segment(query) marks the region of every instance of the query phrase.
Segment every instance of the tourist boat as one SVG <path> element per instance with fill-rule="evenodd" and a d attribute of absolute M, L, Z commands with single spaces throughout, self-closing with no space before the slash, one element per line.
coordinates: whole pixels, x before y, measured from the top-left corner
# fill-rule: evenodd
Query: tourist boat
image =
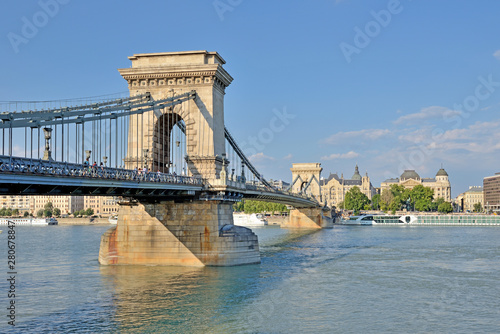
<path fill-rule="evenodd" d="M 344 225 L 372 225 L 376 224 L 376 221 L 374 220 L 372 215 L 361 215 L 359 216 L 351 216 L 346 219 L 342 219 L 339 224 Z"/>
<path fill-rule="evenodd" d="M 9 221 L 14 222 L 16 226 L 39 226 L 54 225 L 58 225 L 58 221 L 54 218 L 16 218 L 10 219 L 2 218 L 4 219 L 0 219 L 0 225 L 8 225 Z"/>
<path fill-rule="evenodd" d="M 253 213 L 254 214 L 238 214 L 234 213 L 233 216 L 234 225 L 242 226 L 246 227 L 249 226 L 256 227 L 263 226 L 267 226 L 268 222 L 262 215 Z"/>
<path fill-rule="evenodd" d="M 118 216 L 114 215 L 112 217 L 111 215 L 108 219 L 108 222 L 111 224 L 116 225 L 118 221 Z"/>
<path fill-rule="evenodd" d="M 432 215 L 414 214 L 406 214 L 404 215 L 369 215 L 353 216 L 342 220 L 337 224 L 348 225 L 369 225 L 388 226 L 392 225 L 405 226 L 440 225 L 455 226 L 478 226 L 491 225 L 500 226 L 500 216 L 490 215 L 440 215 L 436 214 Z"/>
<path fill-rule="evenodd" d="M 404 216 L 396 215 L 362 215 L 358 216 L 353 216 L 349 217 L 340 221 L 340 224 L 345 225 L 397 225 L 412 224 L 418 222 L 418 218 L 413 215 L 402 215 Z"/>
<path fill-rule="evenodd" d="M 401 223 L 411 224 L 415 223 L 419 220 L 418 219 L 416 216 L 412 215 L 404 215 L 400 217 L 399 216 L 399 221 L 403 222 Z"/>

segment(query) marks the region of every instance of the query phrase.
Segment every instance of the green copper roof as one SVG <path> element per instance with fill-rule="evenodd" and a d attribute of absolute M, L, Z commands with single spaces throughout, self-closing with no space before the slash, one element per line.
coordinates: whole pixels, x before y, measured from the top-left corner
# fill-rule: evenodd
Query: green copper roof
<path fill-rule="evenodd" d="M 353 176 L 352 176 L 351 180 L 362 180 L 362 178 L 359 172 L 358 166 L 356 164 L 355 169 L 355 171 Z"/>
<path fill-rule="evenodd" d="M 447 172 L 442 168 L 437 172 L 436 176 L 448 176 Z"/>
<path fill-rule="evenodd" d="M 401 176 L 400 179 L 403 180 L 409 179 L 413 179 L 417 180 L 421 178 L 420 177 L 415 171 L 416 170 L 405 170 Z"/>

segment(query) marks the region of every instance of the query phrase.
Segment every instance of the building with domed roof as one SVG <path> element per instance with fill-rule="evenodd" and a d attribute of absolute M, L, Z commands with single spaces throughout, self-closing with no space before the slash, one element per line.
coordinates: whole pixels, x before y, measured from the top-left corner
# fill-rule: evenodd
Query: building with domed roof
<path fill-rule="evenodd" d="M 381 183 L 381 193 L 385 189 L 389 189 L 391 185 L 395 184 L 403 186 L 408 189 L 411 189 L 417 185 L 422 185 L 430 188 L 434 190 L 434 198 L 436 199 L 442 197 L 446 202 L 451 202 L 451 186 L 447 172 L 443 168 L 439 169 L 434 178 L 421 178 L 418 173 L 414 170 L 405 170 L 399 178 L 388 179 Z"/>
<path fill-rule="evenodd" d="M 370 200 L 376 194 L 376 190 L 372 185 L 369 177 L 367 173 L 363 177 L 359 172 L 358 166 L 356 164 L 353 176 L 349 179 L 344 178 L 343 174 L 339 177 L 337 173 L 333 174 L 331 172 L 327 179 L 322 178 L 320 181 L 321 193 L 321 202 L 331 207 L 337 207 L 339 203 L 344 202 L 345 194 L 353 187 L 357 186 L 363 194 L 365 194 Z"/>

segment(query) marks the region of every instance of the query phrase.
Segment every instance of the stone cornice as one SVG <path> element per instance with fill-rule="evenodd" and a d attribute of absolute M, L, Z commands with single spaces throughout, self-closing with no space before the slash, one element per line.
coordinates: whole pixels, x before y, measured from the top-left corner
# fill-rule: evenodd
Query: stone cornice
<path fill-rule="evenodd" d="M 212 77 L 214 78 L 209 82 L 194 82 L 195 84 L 210 83 L 216 79 L 224 86 L 224 88 L 230 85 L 233 79 L 220 64 L 211 64 L 207 65 L 191 65 L 187 70 L 185 66 L 180 67 L 176 66 L 155 67 L 139 68 L 131 68 L 117 69 L 126 81 L 135 80 L 167 79 L 197 78 Z"/>
<path fill-rule="evenodd" d="M 296 169 L 292 170 L 292 173 L 301 174 L 308 173 L 313 174 L 317 174 L 315 173 L 321 172 L 322 169 Z"/>
<path fill-rule="evenodd" d="M 155 57 L 161 56 L 182 55 L 192 55 L 197 54 L 214 55 L 218 61 L 220 63 L 224 64 L 227 62 L 217 53 L 219 52 L 209 52 L 206 50 L 198 50 L 194 51 L 189 51 L 173 52 L 151 53 L 134 54 L 133 56 L 129 57 L 128 58 L 128 59 L 133 60 L 135 60 L 141 57 Z"/>

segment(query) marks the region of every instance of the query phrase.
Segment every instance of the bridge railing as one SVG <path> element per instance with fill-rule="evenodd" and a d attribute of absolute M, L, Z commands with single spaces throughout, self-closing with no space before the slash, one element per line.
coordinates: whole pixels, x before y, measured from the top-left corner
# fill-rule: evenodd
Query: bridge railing
<path fill-rule="evenodd" d="M 145 172 L 137 170 L 132 170 L 99 166 L 93 166 L 86 164 L 80 164 L 43 160 L 24 158 L 15 158 L 7 156 L 0 156 L 0 173 L 22 173 L 34 175 L 49 175 L 69 177 L 93 178 L 141 182 L 180 184 L 197 185 L 203 185 L 203 180 L 198 177 L 193 177 L 157 172 Z"/>
<path fill-rule="evenodd" d="M 292 193 L 291 191 L 287 190 L 281 190 L 274 188 L 270 188 L 266 186 L 262 185 L 258 185 L 254 183 L 250 182 L 246 182 L 246 189 L 248 190 L 259 191 L 263 192 L 272 193 L 289 196 L 298 197 L 308 200 L 316 202 L 318 202 L 315 198 L 302 193 Z"/>
<path fill-rule="evenodd" d="M 238 177 L 228 177 L 225 179 L 204 179 L 203 183 L 208 187 L 221 186 L 232 188 L 242 192 L 249 191 L 255 191 L 260 192 L 264 194 L 273 194 L 293 197 L 297 198 L 297 197 L 314 202 L 319 204 L 315 198 L 303 193 L 293 193 L 288 190 L 282 190 L 255 182 L 256 181 L 248 181 L 242 180 Z"/>

